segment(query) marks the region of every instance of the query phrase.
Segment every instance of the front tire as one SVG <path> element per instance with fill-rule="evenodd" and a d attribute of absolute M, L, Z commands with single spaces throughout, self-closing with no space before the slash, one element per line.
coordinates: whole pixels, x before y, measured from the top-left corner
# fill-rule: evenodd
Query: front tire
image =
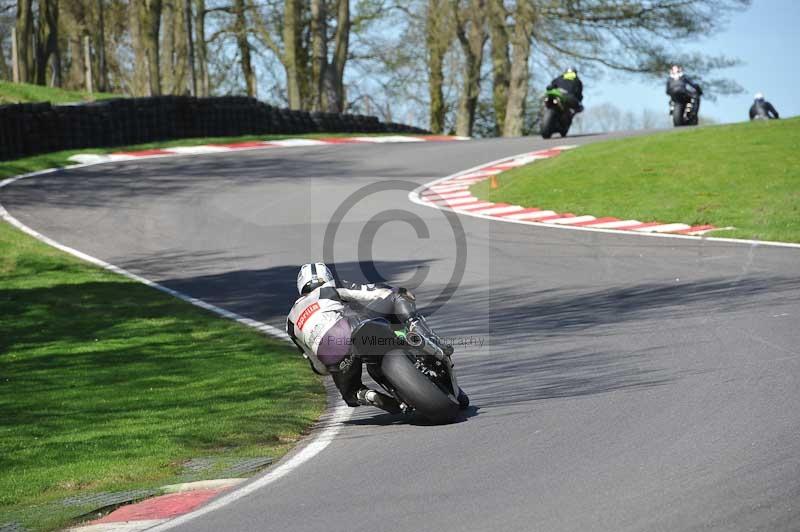
<path fill-rule="evenodd" d="M 411 358 L 402 350 L 393 350 L 383 356 L 381 367 L 384 376 L 392 385 L 399 396 L 424 417 L 435 424 L 446 424 L 455 420 L 459 411 L 459 403 L 451 399 L 448 395 L 429 379 L 417 370 Z"/>
<path fill-rule="evenodd" d="M 685 104 L 676 103 L 672 111 L 673 119 L 673 123 L 675 127 L 680 127 L 685 125 L 684 116 Z"/>
<path fill-rule="evenodd" d="M 460 410 L 466 410 L 470 404 L 470 400 L 467 394 L 461 389 L 459 389 L 459 393 L 457 398 L 458 400 Z"/>
<path fill-rule="evenodd" d="M 543 115 L 541 129 L 540 129 L 542 137 L 545 139 L 550 139 L 553 133 L 555 132 L 557 119 L 556 111 L 552 108 L 546 107 Z"/>

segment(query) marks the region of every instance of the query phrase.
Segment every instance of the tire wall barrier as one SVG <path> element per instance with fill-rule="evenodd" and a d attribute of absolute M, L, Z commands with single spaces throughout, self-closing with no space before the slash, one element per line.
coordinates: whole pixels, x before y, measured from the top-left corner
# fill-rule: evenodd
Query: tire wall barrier
<path fill-rule="evenodd" d="M 252 98 L 235 96 L 200 98 L 184 96 L 162 96 L 145 98 L 120 98 L 80 104 L 56 105 L 43 103 L 0 105 L 0 161 L 69 149 L 122 146 L 181 138 L 276 134 L 289 135 L 308 133 L 429 133 L 425 130 L 401 124 L 381 122 L 373 116 L 311 112 L 276 108 Z"/>

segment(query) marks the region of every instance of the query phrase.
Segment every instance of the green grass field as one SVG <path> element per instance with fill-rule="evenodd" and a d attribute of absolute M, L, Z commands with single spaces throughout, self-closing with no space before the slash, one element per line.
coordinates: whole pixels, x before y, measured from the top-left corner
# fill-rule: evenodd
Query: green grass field
<path fill-rule="evenodd" d="M 121 95 L 95 92 L 90 96 L 87 92 L 65 90 L 57 88 L 21 83 L 17 84 L 0 80 L 0 104 L 40 102 L 48 101 L 54 103 L 68 103 L 97 100 L 121 97 Z"/>
<path fill-rule="evenodd" d="M 582 214 L 664 222 L 682 222 L 694 225 L 709 224 L 736 229 L 710 233 L 714 236 L 792 242 L 800 242 L 800 117 L 785 120 L 747 123 L 672 131 L 644 137 L 618 140 L 584 146 L 556 157 L 503 173 L 499 177 L 499 188 L 490 191 L 488 181 L 472 186 L 474 195 L 494 201 Z"/>
<path fill-rule="evenodd" d="M 160 486 L 175 481 L 185 460 L 198 457 L 281 456 L 324 411 L 324 389 L 295 350 L 236 323 L 218 317 L 145 286 L 84 263 L 50 248 L 0 221 L 0 472 L 0 523 L 21 522 L 30 529 L 51 530 L 93 507 L 65 507 L 60 500 L 79 494 Z"/>

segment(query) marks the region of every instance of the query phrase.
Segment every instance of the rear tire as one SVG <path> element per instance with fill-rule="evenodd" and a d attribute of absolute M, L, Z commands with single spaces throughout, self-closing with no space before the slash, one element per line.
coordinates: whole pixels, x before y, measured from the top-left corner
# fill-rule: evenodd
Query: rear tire
<path fill-rule="evenodd" d="M 452 422 L 457 417 L 459 410 L 459 403 L 454 401 L 442 390 L 424 375 L 418 371 L 411 359 L 403 350 L 393 350 L 383 356 L 381 367 L 384 376 L 392 385 L 399 396 L 424 417 L 435 424 L 446 424 Z"/>

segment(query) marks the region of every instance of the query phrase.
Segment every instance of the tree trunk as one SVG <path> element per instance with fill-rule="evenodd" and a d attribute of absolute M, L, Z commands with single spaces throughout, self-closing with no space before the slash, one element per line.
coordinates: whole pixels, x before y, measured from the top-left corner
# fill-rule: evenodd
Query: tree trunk
<path fill-rule="evenodd" d="M 159 36 L 161 20 L 162 6 L 162 0 L 138 0 L 139 10 L 139 18 L 141 22 L 141 30 L 142 43 L 147 59 L 147 72 L 149 92 L 149 96 L 157 96 L 161 94 L 161 84 L 159 54 Z"/>
<path fill-rule="evenodd" d="M 5 58 L 5 54 L 2 47 L 2 38 L 5 36 L 0 35 L 0 79 L 8 80 L 11 76 L 9 75 L 8 68 Z"/>
<path fill-rule="evenodd" d="M 256 97 L 256 78 L 251 59 L 251 50 L 248 38 L 248 27 L 244 0 L 235 0 L 233 6 L 235 18 L 234 30 L 239 51 L 241 68 L 246 87 L 246 92 L 249 97 Z"/>
<path fill-rule="evenodd" d="M 197 65 L 199 84 L 199 95 L 203 97 L 208 97 L 210 93 L 210 82 L 208 72 L 207 44 L 205 36 L 205 17 L 206 13 L 205 0 L 196 0 L 195 23 L 195 28 L 197 55 Z"/>
<path fill-rule="evenodd" d="M 84 31 L 82 27 L 76 34 L 70 37 L 68 44 L 70 62 L 68 74 L 68 86 L 73 89 L 83 88 L 83 80 L 85 68 L 82 39 Z"/>
<path fill-rule="evenodd" d="M 303 105 L 302 97 L 301 78 L 300 53 L 302 35 L 300 21 L 301 8 L 299 0 L 285 0 L 283 37 L 284 43 L 284 53 L 282 61 L 286 72 L 288 100 L 290 109 L 301 109 Z"/>
<path fill-rule="evenodd" d="M 36 84 L 47 85 L 47 69 L 48 63 L 52 65 L 53 78 L 55 86 L 61 86 L 61 61 L 58 40 L 58 19 L 59 11 L 58 0 L 39 0 L 39 14 L 38 35 L 36 49 Z"/>
<path fill-rule="evenodd" d="M 108 77 L 108 70 L 106 56 L 105 29 L 105 9 L 104 0 L 97 0 L 96 4 L 98 25 L 97 30 L 94 34 L 95 40 L 95 47 L 97 67 L 96 69 L 97 89 L 100 93 L 108 91 L 109 82 Z"/>
<path fill-rule="evenodd" d="M 128 4 L 128 12 L 131 35 L 132 46 L 134 54 L 134 61 L 131 85 L 131 91 L 134 96 L 143 96 L 148 94 L 147 51 L 144 42 L 143 31 L 143 22 L 139 16 L 141 0 L 136 0 L 136 4 Z"/>
<path fill-rule="evenodd" d="M 311 0 L 311 42 L 312 54 L 311 77 L 312 103 L 312 111 L 318 111 L 323 110 L 324 79 L 327 74 L 328 64 L 327 35 L 327 18 L 325 0 Z"/>
<path fill-rule="evenodd" d="M 174 36 L 173 41 L 174 53 L 173 66 L 174 70 L 173 77 L 173 83 L 171 89 L 171 94 L 181 95 L 186 94 L 188 85 L 187 80 L 189 58 L 188 54 L 185 18 L 186 3 L 191 0 L 175 0 L 174 5 Z"/>
<path fill-rule="evenodd" d="M 459 12 L 458 0 L 454 0 L 454 8 L 457 14 L 456 31 L 464 56 L 464 66 L 462 88 L 456 119 L 456 134 L 460 136 L 471 136 L 474 124 L 476 109 L 480 91 L 480 73 L 483 56 L 483 50 L 487 37 L 485 18 L 486 13 L 484 0 L 471 0 L 462 17 Z"/>
<path fill-rule="evenodd" d="M 11 50 L 12 72 L 12 82 L 16 83 L 20 83 L 19 64 L 18 43 L 16 30 L 16 26 L 11 28 Z"/>
<path fill-rule="evenodd" d="M 512 41 L 511 75 L 503 136 L 510 137 L 521 136 L 523 132 L 526 99 L 528 91 L 529 76 L 528 61 L 531 49 L 531 41 L 535 19 L 534 8 L 527 2 L 519 1 L 515 13 L 515 23 Z"/>
<path fill-rule="evenodd" d="M 93 82 L 92 64 L 90 43 L 90 39 L 89 35 L 84 35 L 83 46 L 84 44 L 84 63 L 86 70 L 84 75 L 85 83 L 85 90 L 91 97 L 94 91 Z"/>
<path fill-rule="evenodd" d="M 34 81 L 35 72 L 34 70 L 33 23 L 32 0 L 18 0 L 16 19 L 16 27 L 17 43 L 19 63 L 19 77 L 21 82 L 26 83 L 30 83 Z"/>
<path fill-rule="evenodd" d="M 329 81 L 326 92 L 327 106 L 329 112 L 342 113 L 344 109 L 345 95 L 343 78 L 349 51 L 349 40 L 351 24 L 349 5 L 349 0 L 338 0 L 337 19 L 333 60 L 328 67 L 328 74 L 327 78 Z"/>
<path fill-rule="evenodd" d="M 161 83 L 164 93 L 171 94 L 175 92 L 175 61 L 176 57 L 175 50 L 175 22 L 176 0 L 164 0 L 162 10 L 162 15 L 163 21 L 161 29 L 160 60 L 160 65 L 162 65 Z"/>
<path fill-rule="evenodd" d="M 186 43 L 188 54 L 189 82 L 189 91 L 192 96 L 197 96 L 198 87 L 197 86 L 197 73 L 195 63 L 195 55 L 194 38 L 192 28 L 192 0 L 184 0 L 183 20 Z"/>
<path fill-rule="evenodd" d="M 446 111 L 443 94 L 444 76 L 443 69 L 445 56 L 450 46 L 452 33 L 451 14 L 447 0 L 428 0 L 426 22 L 426 42 L 428 81 L 430 105 L 429 111 L 430 121 L 430 129 L 435 135 L 444 133 Z"/>
<path fill-rule="evenodd" d="M 508 97 L 510 66 L 508 27 L 506 23 L 507 15 L 503 0 L 489 0 L 489 21 L 491 44 L 492 70 L 493 80 L 493 106 L 495 118 L 495 134 L 499 136 L 503 133 Z"/>

